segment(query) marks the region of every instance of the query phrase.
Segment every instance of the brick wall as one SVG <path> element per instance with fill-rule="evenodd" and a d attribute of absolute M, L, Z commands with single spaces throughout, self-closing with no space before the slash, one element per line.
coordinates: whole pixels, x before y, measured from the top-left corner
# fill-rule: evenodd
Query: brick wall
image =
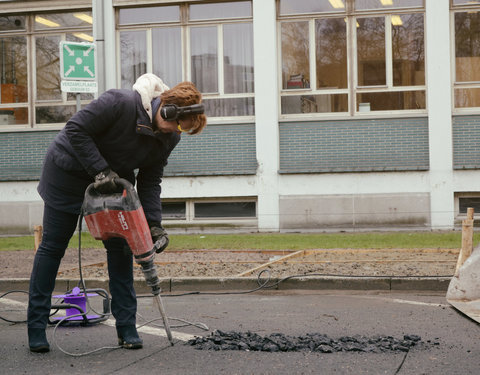
<path fill-rule="evenodd" d="M 254 124 L 233 124 L 208 126 L 200 135 L 190 136 L 185 135 L 180 143 L 173 152 L 169 159 L 169 163 L 165 171 L 165 176 L 192 175 L 221 175 L 244 174 L 255 174 L 257 166 L 255 144 L 255 131 Z M 16 181 L 39 180 L 43 159 L 48 146 L 58 131 L 26 131 L 22 132 L 10 132 L 0 133 L 0 181 Z"/>
<path fill-rule="evenodd" d="M 280 173 L 350 172 L 371 171 L 388 171 L 429 170 L 428 122 L 426 118 L 418 118 L 357 120 L 302 122 L 286 122 L 280 124 Z"/>
<path fill-rule="evenodd" d="M 453 127 L 453 163 L 454 169 L 480 169 L 480 116 L 457 116 L 453 117 L 452 125 Z"/>

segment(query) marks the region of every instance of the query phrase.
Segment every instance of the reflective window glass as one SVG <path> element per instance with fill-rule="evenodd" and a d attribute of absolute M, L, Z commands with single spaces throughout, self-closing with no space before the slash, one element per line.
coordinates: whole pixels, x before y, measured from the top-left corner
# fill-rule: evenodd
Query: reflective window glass
<path fill-rule="evenodd" d="M 345 11 L 345 6 L 346 0 L 325 0 L 321 1 L 315 0 L 280 0 L 280 14 L 283 15 L 294 14 L 311 13 L 341 11 Z"/>
<path fill-rule="evenodd" d="M 355 10 L 366 10 L 381 9 L 402 8 L 423 7 L 423 0 L 355 0 Z"/>
<path fill-rule="evenodd" d="M 218 92 L 218 62 L 217 27 L 192 27 L 190 33 L 191 73 L 192 81 L 202 93 L 213 93 Z"/>
<path fill-rule="evenodd" d="M 81 32 L 67 33 L 66 36 L 66 40 L 70 42 L 82 42 L 93 43 L 94 41 L 93 34 L 92 32 L 84 31 L 86 32 Z"/>
<path fill-rule="evenodd" d="M 145 31 L 124 31 L 120 33 L 121 75 L 121 87 L 127 89 L 131 89 L 137 78 L 147 72 L 146 40 L 146 35 Z"/>
<path fill-rule="evenodd" d="M 222 19 L 246 17 L 252 17 L 251 1 L 241 1 L 239 2 L 216 3 L 208 4 L 191 4 L 189 8 L 189 20 L 215 19 Z"/>
<path fill-rule="evenodd" d="M 180 27 L 170 27 L 168 28 L 154 28 L 152 31 L 152 41 L 153 47 L 152 51 L 153 57 L 153 73 L 162 79 L 164 83 L 171 87 L 182 81 L 182 52 L 181 31 Z M 168 54 L 164 52 L 168 50 Z"/>
<path fill-rule="evenodd" d="M 2 58 L 0 66 L 1 92 L 0 103 L 24 103 L 28 102 L 28 92 L 27 88 L 28 80 L 27 74 L 28 70 L 27 65 L 27 42 L 25 37 L 12 37 L 8 38 L 0 38 L 0 50 Z"/>
<path fill-rule="evenodd" d="M 386 72 L 385 49 L 385 17 L 372 17 L 370 18 L 358 18 L 357 35 L 357 56 L 358 86 L 371 86 L 386 85 Z"/>
<path fill-rule="evenodd" d="M 425 85 L 425 67 L 424 44 L 424 23 L 422 14 L 408 14 L 406 15 L 392 15 L 391 19 L 392 25 L 393 75 L 393 82 L 394 86 L 402 86 Z"/>
<path fill-rule="evenodd" d="M 10 107 L 12 108 L 0 108 L 0 126 L 11 125 L 23 125 L 28 124 L 28 109 L 26 108 Z M 4 90 L 2 86 L 2 94 Z"/>
<path fill-rule="evenodd" d="M 8 16 L 2 15 L 4 16 L 0 16 L 0 31 L 8 31 L 25 30 L 26 28 L 26 17 L 24 16 Z"/>
<path fill-rule="evenodd" d="M 35 122 L 38 124 L 51 124 L 66 123 L 76 112 L 76 106 L 37 106 L 35 114 Z"/>
<path fill-rule="evenodd" d="M 458 108 L 476 107 L 480 107 L 480 88 L 472 88 L 468 89 L 467 88 L 463 89 L 455 89 L 454 92 L 455 107 Z"/>
<path fill-rule="evenodd" d="M 51 35 L 47 36 L 37 37 L 35 41 L 36 51 L 36 101 L 53 100 L 61 100 L 60 77 L 60 68 L 59 45 L 61 39 L 60 35 Z"/>
<path fill-rule="evenodd" d="M 203 218 L 224 217 L 222 218 L 231 217 L 233 218 L 238 217 L 256 217 L 256 202 L 220 202 L 202 203 L 198 202 L 194 203 L 195 213 L 195 218 Z"/>
<path fill-rule="evenodd" d="M 282 114 L 320 113 L 343 112 L 348 112 L 348 94 L 325 94 L 323 95 L 314 95 L 284 96 L 281 99 Z"/>
<path fill-rule="evenodd" d="M 179 6 L 164 6 L 160 7 L 153 7 L 131 8 L 121 8 L 119 11 L 119 25 L 128 24 L 149 23 L 153 23 L 175 21 L 179 21 L 180 17 L 180 10 Z"/>
<path fill-rule="evenodd" d="M 224 89 L 225 93 L 248 93 L 253 92 L 253 87 L 254 83 L 253 76 L 253 32 L 252 23 L 247 24 L 227 24 L 223 26 L 224 37 L 223 39 L 224 45 L 223 49 L 224 53 Z"/>
<path fill-rule="evenodd" d="M 162 201 L 162 218 L 165 219 L 185 219 L 186 217 L 186 203 L 184 202 L 168 202 Z"/>
<path fill-rule="evenodd" d="M 282 22 L 281 27 L 282 80 L 282 89 L 300 89 L 310 87 L 309 42 L 308 22 Z"/>
<path fill-rule="evenodd" d="M 208 99 L 204 98 L 203 102 L 205 106 L 205 112 L 208 117 L 216 117 L 239 116 L 252 116 L 255 114 L 254 109 L 254 97 L 248 97 L 246 98 L 228 98 Z"/>
<path fill-rule="evenodd" d="M 347 51 L 346 28 L 346 21 L 342 18 L 327 18 L 315 20 L 315 27 L 316 55 L 316 68 L 317 88 L 346 88 L 348 84 L 347 75 Z"/>
<path fill-rule="evenodd" d="M 361 112 L 380 111 L 403 110 L 412 110 L 425 109 L 426 107 L 425 91 L 404 91 L 400 92 L 377 92 L 361 93 L 357 94 L 357 111 Z"/>
<path fill-rule="evenodd" d="M 453 5 L 465 5 L 480 4 L 480 0 L 453 0 Z"/>
<path fill-rule="evenodd" d="M 460 12 L 455 14 L 455 70 L 456 76 L 455 78 L 457 82 L 465 82 L 480 81 L 480 12 Z"/>
<path fill-rule="evenodd" d="M 83 12 L 65 13 L 61 13 L 39 14 L 35 16 L 34 21 L 34 26 L 36 30 L 47 30 L 59 28 L 72 27 L 92 27 L 93 22 L 92 13 L 89 11 L 81 11 Z"/>

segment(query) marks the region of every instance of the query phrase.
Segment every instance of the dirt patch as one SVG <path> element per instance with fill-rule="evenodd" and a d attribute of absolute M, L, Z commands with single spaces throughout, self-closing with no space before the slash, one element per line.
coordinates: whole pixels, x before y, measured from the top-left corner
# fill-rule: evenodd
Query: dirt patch
<path fill-rule="evenodd" d="M 218 277 L 255 276 L 265 269 L 269 271 L 271 277 L 284 277 L 312 273 L 324 275 L 365 276 L 453 276 L 459 250 L 452 249 L 319 249 L 302 251 L 222 250 L 167 251 L 155 256 L 159 277 Z M 34 255 L 33 250 L 20 250 L 18 251 L 0 251 L 0 278 L 30 278 Z M 82 249 L 82 270 L 84 278 L 107 278 L 106 254 L 104 249 Z M 59 272 L 59 278 L 79 278 L 78 250 L 68 249 L 62 261 Z M 135 270 L 135 278 L 143 279 L 141 271 L 136 265 Z"/>

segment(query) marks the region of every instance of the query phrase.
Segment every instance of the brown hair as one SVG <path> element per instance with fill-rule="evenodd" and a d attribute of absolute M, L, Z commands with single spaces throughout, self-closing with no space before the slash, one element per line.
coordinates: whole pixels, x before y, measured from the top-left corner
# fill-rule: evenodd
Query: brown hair
<path fill-rule="evenodd" d="M 201 103 L 203 97 L 196 87 L 192 82 L 185 81 L 178 84 L 172 88 L 163 92 L 160 97 L 162 104 L 174 104 L 178 106 L 187 106 Z M 188 133 L 191 134 L 197 134 L 201 132 L 206 125 L 207 121 L 205 114 L 190 115 L 192 122 L 192 126 Z"/>

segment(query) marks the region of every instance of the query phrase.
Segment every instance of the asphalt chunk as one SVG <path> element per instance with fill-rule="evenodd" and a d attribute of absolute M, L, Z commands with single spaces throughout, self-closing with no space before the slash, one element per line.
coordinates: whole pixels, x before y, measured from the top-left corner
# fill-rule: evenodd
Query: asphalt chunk
<path fill-rule="evenodd" d="M 396 338 L 392 336 L 383 336 L 381 335 L 370 337 L 360 335 L 350 336 L 345 336 L 335 339 L 323 334 L 317 333 L 310 333 L 300 336 L 291 336 L 280 333 L 274 333 L 266 336 L 262 336 L 250 331 L 244 332 L 229 331 L 225 332 L 220 330 L 216 330 L 206 337 L 197 337 L 188 341 L 186 344 L 192 346 L 198 350 L 211 350 L 220 351 L 229 350 L 252 351 L 275 352 L 319 352 L 323 353 L 344 352 L 363 352 L 374 353 L 397 352 L 408 352 L 413 346 L 430 346 L 421 341 L 421 337 L 417 335 L 404 335 L 403 338 Z M 436 341 L 435 345 L 440 344 Z"/>

